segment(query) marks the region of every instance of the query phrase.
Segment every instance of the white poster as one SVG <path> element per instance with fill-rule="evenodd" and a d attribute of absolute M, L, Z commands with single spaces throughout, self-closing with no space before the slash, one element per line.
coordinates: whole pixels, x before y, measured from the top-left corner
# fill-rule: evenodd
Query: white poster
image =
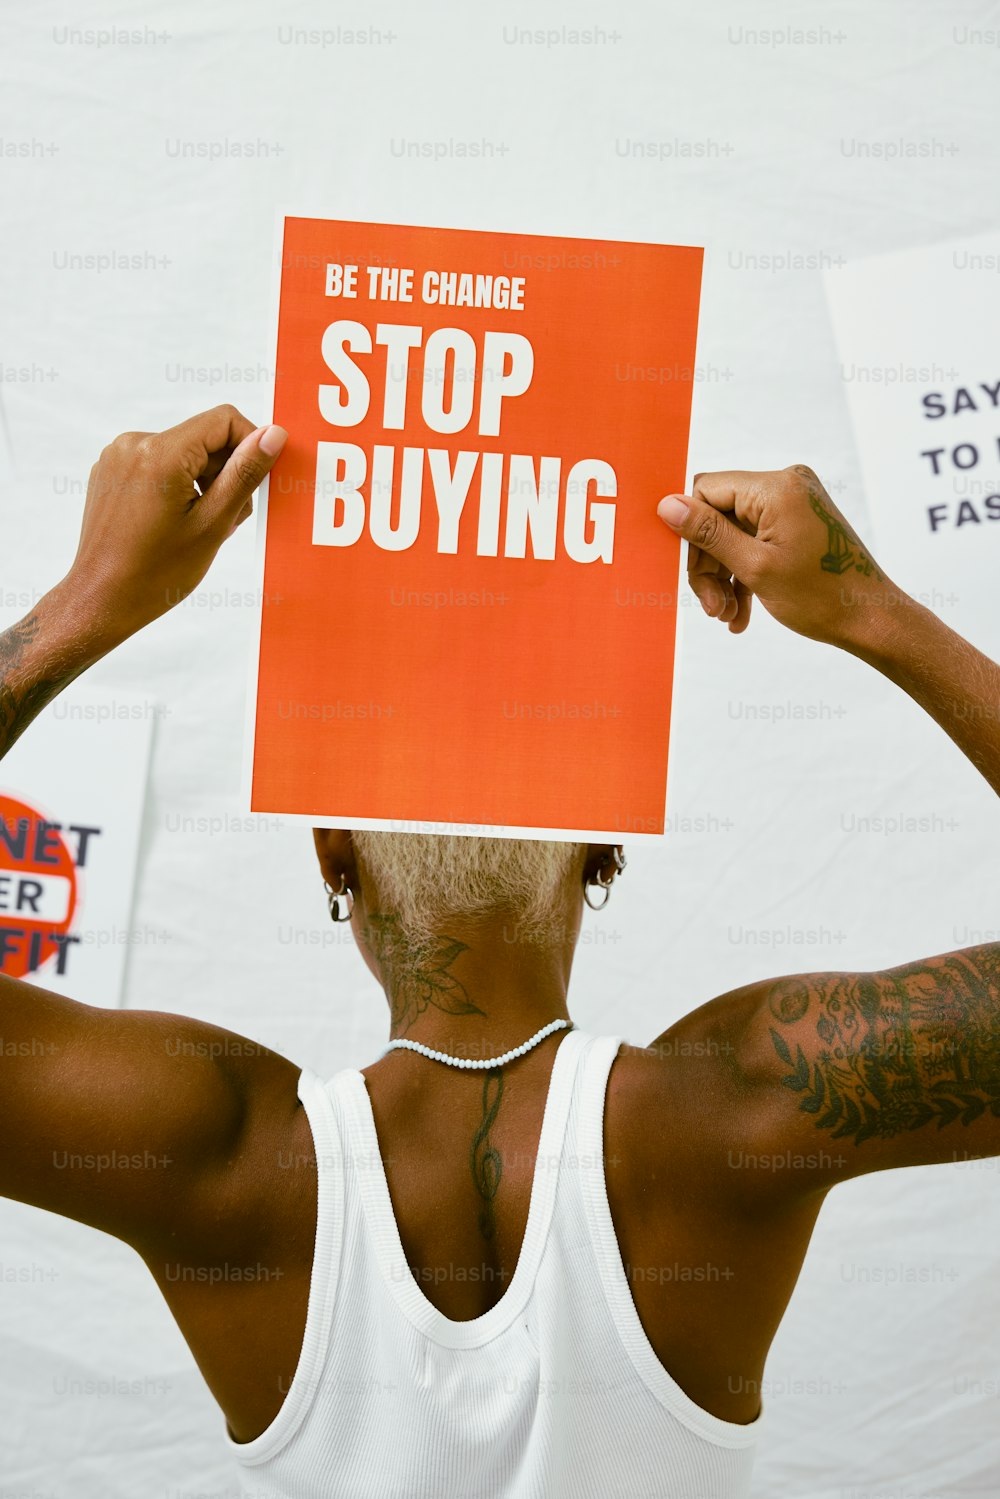
<path fill-rule="evenodd" d="M 131 924 L 134 880 L 153 726 L 158 706 L 142 696 L 70 687 L 47 707 L 0 763 L 0 973 L 34 982 L 50 990 L 102 1007 L 120 1004 L 128 952 L 139 940 L 155 941 L 155 932 L 143 933 Z"/>
<path fill-rule="evenodd" d="M 872 526 L 875 556 L 895 582 L 920 600 L 989 655 L 1000 656 L 1000 611 L 995 600 L 1000 554 L 1000 231 L 989 235 L 855 261 L 825 276 L 844 384 L 857 437 Z"/>

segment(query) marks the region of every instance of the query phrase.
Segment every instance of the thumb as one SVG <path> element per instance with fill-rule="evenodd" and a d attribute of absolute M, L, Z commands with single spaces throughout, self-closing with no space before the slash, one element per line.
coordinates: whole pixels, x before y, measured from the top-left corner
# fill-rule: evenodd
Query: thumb
<path fill-rule="evenodd" d="M 693 496 L 671 495 L 661 500 L 657 507 L 657 514 L 672 530 L 722 564 L 731 575 L 748 585 L 756 572 L 762 545 L 725 514 L 703 500 Z"/>
<path fill-rule="evenodd" d="M 289 433 L 281 427 L 273 424 L 249 433 L 232 452 L 222 469 L 204 493 L 200 504 L 209 525 L 223 525 L 228 530 L 245 513 L 250 514 L 252 496 L 284 448 Z"/>

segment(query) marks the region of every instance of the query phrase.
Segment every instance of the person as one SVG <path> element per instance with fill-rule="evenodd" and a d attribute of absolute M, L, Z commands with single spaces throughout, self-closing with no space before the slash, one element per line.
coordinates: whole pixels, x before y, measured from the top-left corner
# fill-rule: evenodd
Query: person
<path fill-rule="evenodd" d="M 391 1047 L 373 1064 L 326 1079 L 231 1032 L 176 1014 L 97 1008 L 0 976 L 0 1192 L 94 1226 L 134 1247 L 152 1273 L 226 1419 L 225 1439 L 261 1493 L 277 1496 L 512 1496 L 732 1498 L 748 1493 L 765 1359 L 799 1274 L 822 1201 L 835 1184 L 872 1171 L 1000 1153 L 1000 944 L 987 944 L 876 972 L 808 972 L 748 984 L 689 1012 L 645 1047 L 573 1028 L 566 999 L 583 904 L 607 901 L 626 861 L 619 846 L 318 828 L 313 837 L 334 920 L 349 918 L 362 956 L 388 999 Z M 928 711 L 996 789 L 1000 789 L 1000 669 L 889 580 L 808 467 L 697 475 L 689 495 L 662 500 L 658 514 L 688 543 L 688 578 L 706 614 L 741 634 L 755 600 L 788 629 L 861 657 Z M 66 577 L 0 639 L 0 749 L 6 749 L 64 684 L 197 587 L 222 543 L 244 519 L 287 434 L 221 406 L 159 434 L 124 434 L 103 451 L 90 476 L 78 553 Z M 85 1164 L 115 1151 L 163 1158 L 156 1170 L 99 1171 Z M 85 1163 L 74 1171 L 54 1169 L 68 1149 Z"/>

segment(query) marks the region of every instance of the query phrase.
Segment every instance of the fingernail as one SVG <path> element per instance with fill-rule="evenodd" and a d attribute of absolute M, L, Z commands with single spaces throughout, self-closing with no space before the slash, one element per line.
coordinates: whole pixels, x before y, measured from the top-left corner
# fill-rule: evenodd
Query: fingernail
<path fill-rule="evenodd" d="M 271 423 L 261 435 L 258 441 L 259 449 L 268 456 L 275 457 L 282 451 L 288 436 L 287 431 L 280 426 Z"/>
<path fill-rule="evenodd" d="M 657 506 L 657 514 L 664 522 L 673 527 L 679 527 L 684 521 L 689 511 L 689 506 L 682 496 L 676 495 L 671 495 L 662 499 Z"/>

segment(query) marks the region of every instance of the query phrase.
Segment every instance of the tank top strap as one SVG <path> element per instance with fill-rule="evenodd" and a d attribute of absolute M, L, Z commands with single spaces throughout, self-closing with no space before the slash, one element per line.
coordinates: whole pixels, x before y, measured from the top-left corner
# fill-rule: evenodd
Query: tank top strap
<path fill-rule="evenodd" d="M 595 1135 L 601 1142 L 603 1138 L 603 1121 L 608 1080 L 611 1068 L 623 1043 L 623 1038 L 611 1035 L 595 1035 L 590 1038 L 591 1042 L 582 1065 L 578 1088 L 580 1099 L 580 1126 L 588 1137 L 588 1144 L 593 1144 Z"/>
<path fill-rule="evenodd" d="M 603 1128 L 606 1093 L 609 1074 L 622 1042 L 620 1037 L 600 1034 L 588 1034 L 575 1081 L 573 1102 L 569 1117 L 566 1148 L 582 1171 L 574 1174 L 579 1183 L 581 1176 L 596 1177 L 603 1185 Z"/>
<path fill-rule="evenodd" d="M 277 1415 L 263 1433 L 247 1443 L 237 1443 L 225 1427 L 225 1445 L 247 1466 L 265 1462 L 285 1445 L 304 1420 L 312 1404 L 326 1361 L 341 1271 L 341 1257 L 344 1228 L 344 1153 L 334 1104 L 326 1084 L 311 1068 L 303 1067 L 297 1080 L 297 1096 L 306 1114 L 311 1134 L 317 1186 L 315 1235 L 303 1340 L 293 1378 Z M 293 1155 L 280 1162 L 287 1169 L 300 1169 L 304 1159 Z"/>

